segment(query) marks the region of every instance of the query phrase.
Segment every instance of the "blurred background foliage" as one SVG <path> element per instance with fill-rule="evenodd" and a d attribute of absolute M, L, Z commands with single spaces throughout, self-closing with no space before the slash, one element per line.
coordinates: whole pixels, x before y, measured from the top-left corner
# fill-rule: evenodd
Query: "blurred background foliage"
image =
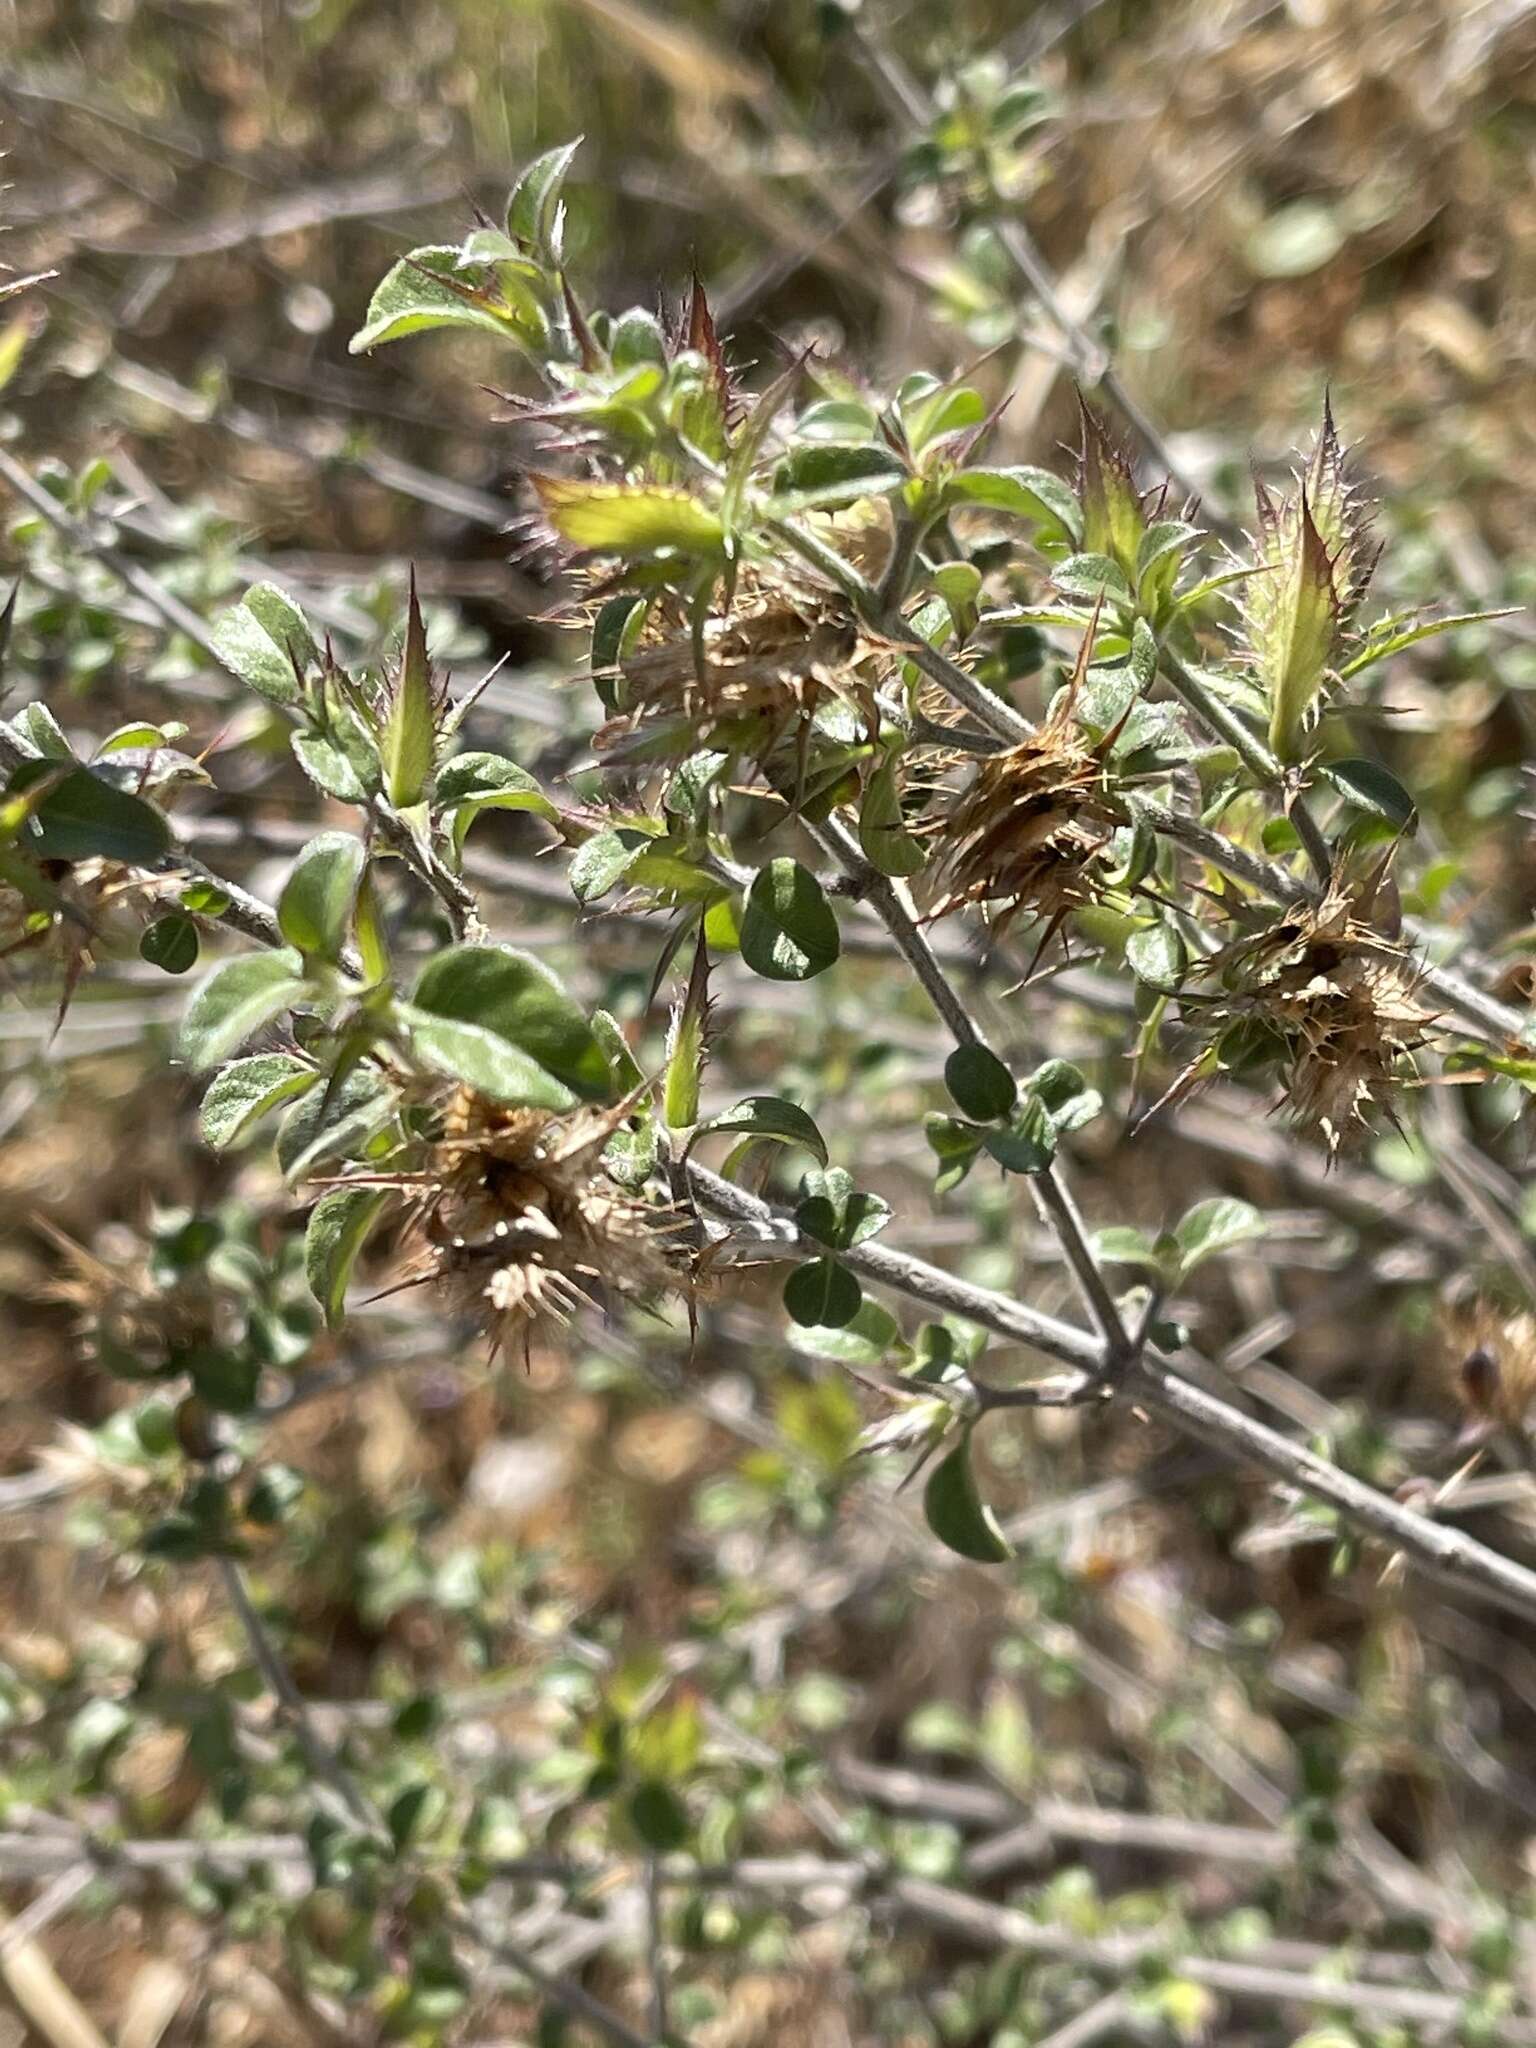
<path fill-rule="evenodd" d="M 266 1160 L 201 1152 L 191 1087 L 165 1072 L 180 991 L 126 948 L 101 962 L 56 1031 L 57 979 L 15 954 L 0 1093 L 0 1499 L 10 1518 L 0 1586 L 0 1869 L 13 1926 L 0 1951 L 0 2042 L 580 2041 L 584 2022 L 529 1990 L 512 1951 L 588 1985 L 654 2039 L 656 1975 L 671 1982 L 670 2031 L 702 2048 L 799 2043 L 1487 2043 L 1529 2039 L 1536 1667 L 1518 1628 L 1423 1595 L 1336 1530 L 1134 1421 L 1073 1415 L 991 1440 L 992 1490 L 1022 1556 L 992 1573 L 942 1558 L 885 1477 L 850 1459 L 872 1404 L 726 1302 L 688 1330 L 591 1331 L 499 1371 L 423 1311 L 381 1302 L 351 1349 L 318 1336 L 294 1277 L 291 1202 Z M 536 151 L 580 132 L 570 266 L 596 300 L 676 307 L 696 269 L 736 359 L 764 377 L 807 344 L 856 382 L 969 365 L 1003 414 L 997 459 L 1042 462 L 1075 434 L 1075 385 L 1108 358 L 1217 522 L 1246 515 L 1249 461 L 1274 466 L 1331 403 L 1383 501 L 1388 599 L 1465 608 L 1533 597 L 1536 11 L 1520 0 L 1112 0 L 1064 5 L 622 0 L 9 0 L 2 13 L 6 263 L 47 281 L 0 307 L 0 433 L 8 565 L 22 574 L 8 678 L 96 737 L 131 718 L 183 719 L 216 787 L 187 795 L 194 849 L 266 893 L 309 828 L 281 735 L 202 658 L 196 624 L 269 571 L 356 652 L 387 643 L 414 563 L 437 655 L 464 681 L 510 657 L 477 715 L 497 746 L 554 772 L 578 764 L 591 717 L 567 686 L 547 566 L 520 545 L 519 442 L 487 421 L 506 360 L 460 333 L 349 358 L 374 282 L 402 250 L 459 235 Z M 1483 1087 L 1326 1173 L 1242 1107 L 1208 1095 L 1134 1145 L 1096 1127 L 1079 1152 L 1084 1200 L 1157 1225 L 1215 1186 L 1265 1206 L 1269 1235 L 1191 1291 L 1193 1341 L 1253 1397 L 1388 1489 L 1456 1466 L 1455 1366 L 1475 1339 L 1531 1354 L 1508 1310 L 1533 1261 L 1514 1097 Z M 468 1971 L 445 1952 L 442 1896 L 330 1853 L 288 1720 L 268 1717 L 212 1568 L 144 1560 L 173 1455 L 96 1361 L 151 1283 L 260 1336 L 273 1381 L 238 1533 L 297 1680 L 421 1855 L 508 1936 L 501 1963 Z M 1513 997 L 1529 996 L 1534 853 L 1523 811 L 1536 645 L 1522 617 L 1447 638 L 1393 669 L 1370 714 Z M 759 983 L 727 1010 L 721 1089 L 774 1082 L 857 1133 L 859 1173 L 898 1206 L 905 1243 L 1050 1305 L 1064 1280 L 1000 1190 L 976 1189 L 969 1220 L 936 1213 L 900 1144 L 932 1060 L 923 1008 L 870 1021 L 844 991 L 786 1003 Z M 498 934 L 564 946 L 626 1016 L 642 1005 L 655 947 L 596 917 L 569 947 L 570 899 L 524 819 L 483 828 Z M 114 1839 L 283 1836 L 269 1862 L 111 1866 L 35 1918 L 39 1813 Z M 1512 1455 L 1468 1487 L 1465 1523 L 1505 1549 L 1532 1546 L 1530 1478 Z M 1109 1066 L 1094 1008 L 1033 1003 L 1019 1028 L 1048 1052 Z M 647 1917 L 644 1873 L 672 1846 L 723 1870 Z M 1020 286 L 1001 235 L 1026 221 L 1071 331 Z M 975 157 L 975 112 L 1021 78 L 1045 97 Z M 736 1866 L 753 1857 L 827 1865 L 758 1891 Z M 1493 1214 L 1502 1277 L 1468 1248 Z M 551 1883 L 540 1855 L 606 1874 Z M 1307 1990 L 1320 1963 L 1359 1996 Z"/>

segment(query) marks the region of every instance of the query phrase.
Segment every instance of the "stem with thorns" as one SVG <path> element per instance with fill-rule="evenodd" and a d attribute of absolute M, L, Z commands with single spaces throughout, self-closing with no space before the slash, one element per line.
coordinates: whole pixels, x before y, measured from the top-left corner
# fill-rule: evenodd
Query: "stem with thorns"
<path fill-rule="evenodd" d="M 1405 1508 L 1146 1356 L 1138 1343 L 1131 1351 L 1123 1390 L 1179 1428 L 1243 1464 L 1256 1465 L 1284 1483 L 1333 1506 L 1347 1519 L 1389 1542 L 1433 1577 L 1536 1622 L 1536 1573 L 1460 1533 Z M 1118 1361 L 1112 1343 L 1013 1299 L 981 1288 L 906 1254 L 868 1243 L 841 1255 L 851 1270 L 943 1314 L 949 1312 L 1062 1361 L 1081 1377 L 1054 1389 L 1054 1399 L 1098 1400 Z M 801 1234 L 789 1217 L 691 1161 L 686 1169 L 689 1187 L 702 1208 L 717 1217 L 749 1226 L 796 1257 L 821 1258 L 826 1248 Z M 935 962 L 923 971 L 923 986 L 965 1029 L 976 1030 Z M 248 934 L 269 947 L 283 944 L 274 913 L 259 905 Z M 914 957 L 933 960 L 925 939 L 913 930 Z M 262 1626 L 248 1603 L 242 1603 L 242 1621 Z M 636 2039 L 621 2023 L 610 2039 Z M 210 881 L 229 887 L 210 870 Z M 994 1389 L 993 1406 L 1005 1403 Z"/>
<path fill-rule="evenodd" d="M 1536 1572 L 1465 1535 L 1400 1504 L 1185 1378 L 1171 1367 L 1142 1353 L 1124 1378 L 1123 1395 L 1238 1463 L 1259 1468 L 1284 1485 L 1334 1507 L 1343 1518 L 1391 1545 L 1432 1578 L 1531 1621 L 1536 1620 Z M 1079 1369 L 1076 1397 L 1084 1402 L 1100 1399 L 1108 1364 L 1104 1341 L 1000 1294 L 974 1285 L 912 1256 L 864 1244 L 841 1255 L 851 1270 L 924 1306 L 957 1315 L 1010 1341 L 1026 1343 Z M 688 1181 L 700 1206 L 716 1217 L 754 1225 L 791 1256 L 820 1257 L 825 1249 L 800 1233 L 790 1217 L 692 1162 Z"/>
<path fill-rule="evenodd" d="M 1002 746 L 1016 746 L 1034 730 L 1026 718 L 949 658 L 912 634 L 905 620 L 882 601 L 881 594 L 858 569 L 820 539 L 787 520 L 773 520 L 768 529 L 841 589 L 870 628 L 901 648 L 910 660 L 967 710 Z M 1137 798 L 1137 807 L 1149 823 L 1272 901 L 1284 905 L 1321 900 L 1321 885 L 1306 881 L 1230 842 L 1222 835 L 1157 803 Z M 1517 1039 L 1523 1023 L 1517 1013 L 1454 973 L 1428 962 L 1418 969 L 1423 983 L 1475 1028 L 1503 1042 Z M 1284 771 L 1251 732 L 1244 728 L 1244 745 L 1254 751 L 1253 770 L 1272 787 L 1284 791 Z M 1325 875 L 1331 872 L 1331 860 L 1312 820 L 1301 823 L 1306 808 L 1298 799 L 1292 813 L 1300 838 L 1310 829 L 1317 841 L 1312 863 Z M 946 745 L 966 747 L 965 737 L 940 727 Z M 995 751 L 977 738 L 974 751 Z"/>
<path fill-rule="evenodd" d="M 988 1047 L 984 1034 L 949 981 L 917 923 L 910 896 L 901 883 L 870 868 L 842 824 L 831 818 L 810 831 L 856 882 L 858 892 L 875 910 L 959 1047 Z M 1104 1372 L 1118 1374 L 1130 1361 L 1135 1351 L 1112 1294 L 1095 1259 L 1078 1212 L 1051 1165 L 1028 1177 L 1038 1209 L 1056 1236 L 1079 1289 L 1105 1340 Z"/>

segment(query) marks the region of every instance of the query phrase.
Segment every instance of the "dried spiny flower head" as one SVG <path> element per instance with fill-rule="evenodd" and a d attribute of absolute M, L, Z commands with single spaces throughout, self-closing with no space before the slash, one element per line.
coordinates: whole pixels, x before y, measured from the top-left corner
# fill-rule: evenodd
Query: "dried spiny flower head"
<path fill-rule="evenodd" d="M 1025 742 L 984 759 L 951 813 L 924 826 L 938 846 L 931 872 L 937 893 L 926 915 L 936 919 L 966 905 L 988 907 L 1000 933 L 1027 911 L 1046 922 L 1043 944 L 1071 911 L 1092 902 L 1100 891 L 1095 866 L 1121 816 L 1104 779 L 1104 756 L 1114 735 L 1092 746 L 1074 721 L 1073 708 L 1088 656 L 1091 632 L 1071 685 L 1058 698 L 1047 720 Z"/>
<path fill-rule="evenodd" d="M 1536 1316 L 1524 1311 L 1506 1315 L 1482 1300 L 1452 1315 L 1445 1330 L 1441 1361 L 1470 1425 L 1493 1425 L 1523 1432 L 1530 1427 L 1536 1407 Z"/>
<path fill-rule="evenodd" d="M 540 1319 L 565 1320 L 582 1301 L 615 1295 L 636 1299 L 685 1282 L 685 1252 L 677 1241 L 680 1219 L 626 1192 L 603 1171 L 602 1154 L 625 1112 L 582 1109 L 565 1116 L 527 1107 L 507 1108 L 461 1087 L 446 1105 L 441 1132 L 419 1185 L 414 1223 L 428 1255 L 423 1280 L 443 1281 L 463 1307 L 482 1316 L 496 1348 L 527 1337 Z"/>
<path fill-rule="evenodd" d="M 1385 1106 L 1429 1034 L 1435 1016 L 1418 1000 L 1418 975 L 1406 954 L 1367 920 L 1383 879 L 1379 875 L 1356 893 L 1335 882 L 1318 904 L 1293 907 L 1260 931 L 1224 950 L 1210 965 L 1233 995 L 1219 1011 L 1227 1026 L 1224 1055 L 1238 1047 L 1274 1058 L 1281 1070 L 1288 1112 L 1297 1124 L 1319 1130 L 1334 1150 L 1352 1126 L 1364 1126 L 1369 1105 Z"/>
<path fill-rule="evenodd" d="M 185 883 L 174 877 L 140 874 L 119 863 L 95 858 L 74 861 L 40 860 L 22 888 L 0 887 L 0 973 L 10 976 L 15 964 L 36 956 L 47 957 L 49 973 L 59 973 L 61 1018 L 82 975 L 95 966 L 98 957 L 132 951 L 143 932 L 147 915 L 162 901 L 174 901 Z"/>
<path fill-rule="evenodd" d="M 154 1366 L 171 1368 L 180 1357 L 227 1334 L 220 1296 L 201 1263 L 177 1271 L 173 1277 L 154 1269 L 152 1244 L 127 1228 L 111 1226 L 98 1249 L 86 1248 L 40 1217 L 37 1225 L 55 1240 L 64 1263 L 41 1290 L 41 1298 L 65 1304 L 75 1311 L 77 1335 L 85 1352 L 115 1371 L 128 1361 L 140 1375 Z"/>
<path fill-rule="evenodd" d="M 697 634 L 681 599 L 668 594 L 655 603 L 638 646 L 620 658 L 613 695 L 619 714 L 596 734 L 595 747 L 619 758 L 662 758 L 709 746 L 761 761 L 831 694 L 850 699 L 861 686 L 855 674 L 861 639 L 851 609 L 841 596 L 797 582 L 778 572 L 749 566 L 740 573 L 734 591 Z"/>

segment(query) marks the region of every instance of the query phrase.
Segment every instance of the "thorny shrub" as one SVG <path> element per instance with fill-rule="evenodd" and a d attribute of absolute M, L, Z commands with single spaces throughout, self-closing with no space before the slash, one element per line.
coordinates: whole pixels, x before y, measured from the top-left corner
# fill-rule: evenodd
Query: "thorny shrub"
<path fill-rule="evenodd" d="M 360 1272 L 370 1294 L 413 1289 L 474 1324 L 512 1370 L 540 1331 L 594 1307 L 699 1317 L 744 1261 L 778 1264 L 790 1323 L 890 1394 L 894 1414 L 865 1443 L 927 1474 L 922 1499 L 933 1533 L 968 1559 L 1009 1555 L 969 1461 L 974 1430 L 997 1407 L 1114 1399 L 1126 1375 L 1180 1345 L 1165 1305 L 1197 1263 L 1261 1235 L 1263 1217 L 1235 1199 L 1202 1201 L 1158 1238 L 1108 1217 L 1090 1234 L 1056 1175 L 1063 1140 L 1105 1113 L 1101 1093 L 1064 1058 L 1019 1075 L 984 1042 L 947 967 L 958 932 L 1026 985 L 1095 962 L 1123 985 L 1123 1046 L 1143 1122 L 1223 1076 L 1262 1090 L 1329 1160 L 1400 1117 L 1414 1092 L 1458 1074 L 1536 1086 L 1536 1047 L 1477 981 L 1429 957 L 1402 905 L 1424 873 L 1413 794 L 1355 740 L 1362 678 L 1457 618 L 1368 613 L 1378 543 L 1334 420 L 1326 411 L 1283 496 L 1260 486 L 1249 547 L 1217 549 L 1167 483 L 1143 476 L 1102 411 L 1084 399 L 1072 473 L 988 462 L 996 418 L 975 386 L 915 372 L 886 392 L 808 353 L 762 374 L 734 361 L 697 277 L 669 314 L 589 307 L 564 264 L 562 191 L 575 146 L 544 155 L 517 182 L 504 220 L 402 258 L 378 286 L 354 352 L 446 327 L 495 337 L 513 366 L 504 409 L 530 472 L 525 545 L 564 568 L 595 764 L 573 802 L 507 755 L 460 746 L 468 706 L 437 673 L 414 588 L 400 644 L 375 665 L 350 664 L 285 591 L 260 583 L 217 621 L 216 655 L 282 721 L 314 790 L 355 820 L 309 839 L 271 910 L 189 860 L 172 827 L 177 795 L 202 777 L 184 728 L 130 724 L 82 760 L 45 704 L 29 703 L 4 726 L 0 912 L 8 958 L 45 954 L 65 1006 L 97 955 L 128 942 L 168 974 L 220 953 L 187 1002 L 179 1056 L 204 1082 L 202 1133 L 218 1151 L 275 1139 L 306 1228 L 275 1263 L 241 1225 L 168 1217 L 116 1267 L 79 1255 L 62 1285 L 100 1369 L 151 1387 L 126 1424 L 151 1462 L 144 1548 L 156 1557 L 240 1559 L 293 1501 L 284 1471 L 247 1464 L 242 1433 L 265 1372 L 303 1355 L 319 1318 L 342 1331 Z M 956 1041 L 919 1114 L 940 1196 L 980 1169 L 1026 1183 L 1080 1283 L 1091 1329 L 1054 1337 L 1063 1375 L 1012 1389 L 986 1384 L 957 1325 L 933 1322 L 911 1346 L 865 1283 L 923 1295 L 922 1276 L 869 1250 L 893 1218 L 790 1093 L 763 1091 L 703 1114 L 719 962 L 792 986 L 834 971 L 853 931 L 876 949 L 879 977 L 917 978 Z M 604 902 L 657 932 L 650 992 L 673 988 L 666 1031 L 585 1007 L 533 952 L 491 938 L 466 869 L 466 842 L 487 811 L 522 811 L 541 825 L 580 910 Z M 686 1840 L 691 1708 L 615 1725 L 596 1759 L 651 1852 Z M 1465 1402 L 1476 1423 L 1523 1427 L 1516 1325 L 1488 1318 L 1466 1334 Z M 398 1996 L 399 2028 L 428 2038 L 458 1996 L 447 1949 Z M 447 1926 L 432 1880 L 372 1875 L 372 1903 L 406 1925 Z M 344 1812 L 315 1851 L 343 1887 L 369 1866 L 368 1828 Z M 360 1983 L 321 1915 L 307 1937 L 329 1983 Z M 998 151 L 1039 114 L 1034 97 L 993 108 Z M 421 1816 L 404 1792 L 385 1829 L 403 1855 Z M 791 1195 L 763 1208 L 795 1153 L 812 1161 Z"/>

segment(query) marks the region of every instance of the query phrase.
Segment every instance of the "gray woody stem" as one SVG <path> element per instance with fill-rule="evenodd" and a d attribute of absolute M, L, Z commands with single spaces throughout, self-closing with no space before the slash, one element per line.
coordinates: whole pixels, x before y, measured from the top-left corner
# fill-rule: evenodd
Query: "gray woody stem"
<path fill-rule="evenodd" d="M 1335 1507 L 1347 1520 L 1390 1543 L 1432 1577 L 1530 1620 L 1536 1620 L 1536 1572 L 1402 1505 L 1187 1380 L 1162 1363 L 1142 1356 L 1131 1365 L 1124 1393 L 1186 1434 L 1210 1445 L 1238 1463 L 1259 1468 L 1286 1485 Z M 868 1244 L 841 1255 L 852 1270 L 927 1307 L 952 1312 L 1011 1341 L 1022 1342 L 1082 1370 L 1084 1391 L 1103 1375 L 1107 1361 L 1102 1341 L 999 1293 L 976 1286 L 913 1257 Z M 821 1257 L 824 1247 L 802 1238 L 789 1217 L 695 1164 L 689 1166 L 689 1181 L 698 1202 L 711 1214 L 769 1230 L 778 1244 L 805 1258 Z"/>
<path fill-rule="evenodd" d="M 843 825 L 832 817 L 812 829 L 813 835 L 858 883 L 859 892 L 877 913 L 959 1047 L 987 1045 L 984 1036 L 943 972 L 916 920 L 915 912 L 904 886 L 870 867 Z M 1054 1232 L 1085 1301 L 1105 1340 L 1105 1373 L 1119 1372 L 1135 1351 L 1117 1305 L 1095 1259 L 1073 1202 L 1050 1166 L 1029 1177 L 1032 1192 L 1044 1218 Z"/>

